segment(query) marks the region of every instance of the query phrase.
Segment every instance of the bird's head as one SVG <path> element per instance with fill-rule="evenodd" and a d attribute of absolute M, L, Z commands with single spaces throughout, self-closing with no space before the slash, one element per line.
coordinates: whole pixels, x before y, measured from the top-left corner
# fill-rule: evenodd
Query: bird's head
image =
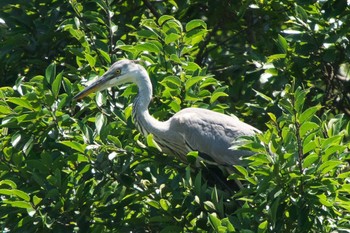
<path fill-rule="evenodd" d="M 114 63 L 101 77 L 76 95 L 73 99 L 77 100 L 81 99 L 89 94 L 97 91 L 101 91 L 113 86 L 120 85 L 126 83 L 133 82 L 137 82 L 137 78 L 146 72 L 144 68 L 140 65 L 139 65 L 137 61 L 129 60 L 124 59 Z"/>

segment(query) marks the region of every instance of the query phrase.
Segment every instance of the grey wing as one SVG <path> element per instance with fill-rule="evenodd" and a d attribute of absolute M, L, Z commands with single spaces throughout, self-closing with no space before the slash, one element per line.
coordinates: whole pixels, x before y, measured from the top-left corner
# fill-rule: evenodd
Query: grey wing
<path fill-rule="evenodd" d="M 183 140 L 183 142 L 190 150 L 199 151 L 203 159 L 214 162 L 221 165 L 228 165 L 241 164 L 241 157 L 249 154 L 249 152 L 230 149 L 232 143 L 240 137 L 246 135 L 251 136 L 260 131 L 253 127 L 235 118 L 223 114 L 203 109 L 189 108 L 181 111 L 175 114 L 170 125 L 172 131 L 176 130 L 179 134 L 176 140 Z"/>

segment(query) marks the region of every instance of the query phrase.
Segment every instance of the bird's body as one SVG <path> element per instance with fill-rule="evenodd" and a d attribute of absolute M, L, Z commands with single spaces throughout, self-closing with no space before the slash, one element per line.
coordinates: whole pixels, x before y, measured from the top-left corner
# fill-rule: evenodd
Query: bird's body
<path fill-rule="evenodd" d="M 190 151 L 199 151 L 200 159 L 219 165 L 232 165 L 241 164 L 241 157 L 250 154 L 246 151 L 230 149 L 232 143 L 242 136 L 251 136 L 260 131 L 257 129 L 233 117 L 206 109 L 194 108 L 187 108 L 182 110 L 177 113 L 167 121 L 159 121 L 149 114 L 148 107 L 152 97 L 152 86 L 147 71 L 140 65 L 133 61 L 127 60 L 122 60 L 113 64 L 109 70 L 97 81 L 74 97 L 76 99 L 80 99 L 93 91 L 105 89 L 112 86 L 129 82 L 137 83 L 139 93 L 134 102 L 133 109 L 133 118 L 136 126 L 141 133 L 145 135 L 152 134 L 154 139 L 164 153 L 175 156 L 183 161 L 187 161 L 186 156 Z"/>

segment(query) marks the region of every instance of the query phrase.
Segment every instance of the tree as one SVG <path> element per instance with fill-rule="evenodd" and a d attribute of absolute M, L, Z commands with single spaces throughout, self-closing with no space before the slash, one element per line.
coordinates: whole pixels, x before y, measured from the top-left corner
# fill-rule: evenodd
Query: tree
<path fill-rule="evenodd" d="M 1 1 L 0 17 L 5 23 L 0 29 L 0 117 L 1 121 L 0 186 L 0 223 L 4 231 L 103 231 L 156 231 L 169 232 L 192 231 L 231 232 L 235 231 L 254 232 L 280 231 L 291 232 L 315 231 L 319 232 L 338 231 L 349 228 L 348 146 L 349 124 L 347 119 L 349 99 L 348 49 L 349 7 L 345 1 L 293 2 L 240 2 L 224 1 L 217 3 L 210 1 L 134 1 L 130 2 L 102 0 L 90 1 L 30 1 Z M 123 57 L 144 60 L 153 83 L 155 96 L 150 111 L 156 117 L 163 120 L 185 107 L 194 106 L 234 114 L 264 131 L 255 138 L 246 138 L 244 148 L 254 152 L 247 167 L 236 166 L 237 173 L 230 175 L 229 179 L 241 179 L 245 188 L 229 194 L 221 185 L 212 185 L 206 176 L 206 169 L 192 171 L 190 167 L 160 153 L 150 137 L 145 138 L 136 131 L 131 119 L 131 102 L 137 91 L 135 86 L 98 93 L 77 103 L 71 99 L 82 87 L 81 83 L 101 75 L 111 63 Z"/>

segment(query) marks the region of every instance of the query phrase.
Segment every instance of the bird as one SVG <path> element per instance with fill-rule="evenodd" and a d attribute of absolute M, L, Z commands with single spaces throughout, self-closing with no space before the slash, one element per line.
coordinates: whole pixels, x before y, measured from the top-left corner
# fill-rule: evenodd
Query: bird
<path fill-rule="evenodd" d="M 110 68 L 100 77 L 97 80 L 73 97 L 74 100 L 80 100 L 91 93 L 104 90 L 114 86 L 130 83 L 135 83 L 138 88 L 138 93 L 133 102 L 132 117 L 136 128 L 145 136 L 152 134 L 154 140 L 164 154 L 176 156 L 175 157 L 188 164 L 187 156 L 189 152 L 197 151 L 198 153 L 196 164 L 205 163 L 228 167 L 235 165 L 240 165 L 244 164 L 244 157 L 253 154 L 249 151 L 232 148 L 233 143 L 237 141 L 241 136 L 254 136 L 261 131 L 235 117 L 203 108 L 186 108 L 179 111 L 166 121 L 161 121 L 154 118 L 149 112 L 148 108 L 152 98 L 152 84 L 146 69 L 142 66 L 138 60 L 134 60 L 122 59 L 112 64 Z"/>

